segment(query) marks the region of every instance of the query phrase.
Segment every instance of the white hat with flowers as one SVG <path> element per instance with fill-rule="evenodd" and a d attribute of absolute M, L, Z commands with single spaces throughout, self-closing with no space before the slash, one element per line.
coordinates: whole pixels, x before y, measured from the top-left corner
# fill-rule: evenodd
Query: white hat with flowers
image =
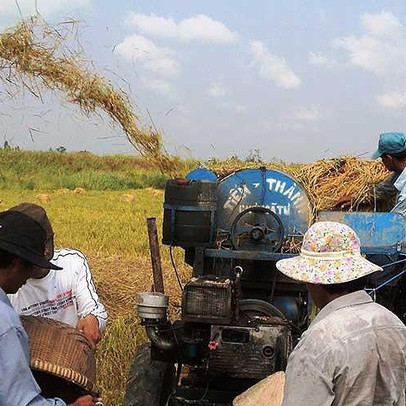
<path fill-rule="evenodd" d="M 377 271 L 382 271 L 382 268 L 365 259 L 361 254 L 360 245 L 360 241 L 353 229 L 343 223 L 327 222 L 317 222 L 310 227 L 304 236 L 300 255 L 292 258 L 280 260 L 276 264 L 277 269 L 290 278 L 307 283 L 318 284 L 337 284 L 352 281 Z"/>

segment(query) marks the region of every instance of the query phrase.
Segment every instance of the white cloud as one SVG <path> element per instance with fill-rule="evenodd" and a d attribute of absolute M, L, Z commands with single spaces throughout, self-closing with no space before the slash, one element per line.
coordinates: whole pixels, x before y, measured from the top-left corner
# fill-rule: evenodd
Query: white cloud
<path fill-rule="evenodd" d="M 376 102 L 381 106 L 395 110 L 406 108 L 406 91 L 392 91 L 394 92 L 389 92 L 384 94 L 378 95 L 376 98 Z"/>
<path fill-rule="evenodd" d="M 318 131 L 319 122 L 325 118 L 327 114 L 323 114 L 321 110 L 318 106 L 314 105 L 308 106 L 300 106 L 296 108 L 287 114 L 279 118 L 279 120 L 275 120 L 273 126 L 282 131 L 301 131 L 307 129 L 307 130 L 311 129 L 311 131 Z"/>
<path fill-rule="evenodd" d="M 402 35 L 403 29 L 402 25 L 397 18 L 393 13 L 389 12 L 382 11 L 381 13 L 366 13 L 361 16 L 361 25 L 366 32 L 376 37 L 397 37 L 400 35 Z"/>
<path fill-rule="evenodd" d="M 173 38 L 186 41 L 191 40 L 203 40 L 218 43 L 225 43 L 234 42 L 238 37 L 237 33 L 232 31 L 223 23 L 213 19 L 205 15 L 201 14 L 176 22 L 171 18 L 167 18 L 154 15 L 149 15 L 132 13 L 130 17 L 131 23 L 136 26 L 140 33 L 155 36 L 169 38 Z"/>
<path fill-rule="evenodd" d="M 330 67 L 336 65 L 337 63 L 335 60 L 324 54 L 320 52 L 315 53 L 311 51 L 308 55 L 308 63 L 312 65 Z"/>
<path fill-rule="evenodd" d="M 228 110 L 232 112 L 241 113 L 246 113 L 247 111 L 247 107 L 244 105 L 236 103 L 232 101 L 224 101 L 220 103 L 221 106 Z"/>
<path fill-rule="evenodd" d="M 215 80 L 217 81 L 211 81 L 211 82 L 207 90 L 207 93 L 211 96 L 215 98 L 217 98 L 224 97 L 228 92 L 227 88 L 224 85 L 220 80 Z"/>
<path fill-rule="evenodd" d="M 247 107 L 245 105 L 237 104 L 235 105 L 234 106 L 235 111 L 239 112 L 240 113 L 246 112 L 247 111 Z"/>
<path fill-rule="evenodd" d="M 168 48 L 163 47 L 159 47 L 152 41 L 140 35 L 133 35 L 125 38 L 121 43 L 116 46 L 115 51 L 116 52 L 127 60 L 134 60 L 139 62 L 150 71 L 164 75 L 174 75 L 178 73 L 179 69 L 179 65 L 174 56 L 174 51 Z"/>
<path fill-rule="evenodd" d="M 288 65 L 284 59 L 269 52 L 269 51 L 264 43 L 260 41 L 252 41 L 250 45 L 250 50 L 253 57 L 254 65 L 258 67 L 260 76 L 271 81 L 278 86 L 284 88 L 289 89 L 298 87 L 301 83 L 301 80 L 297 77 L 293 71 Z"/>
<path fill-rule="evenodd" d="M 361 16 L 361 26 L 364 32 L 362 36 L 348 36 L 334 40 L 333 44 L 338 48 L 346 51 L 349 59 L 349 63 L 362 68 L 379 75 L 385 75 L 402 72 L 406 72 L 406 40 L 405 29 L 395 15 L 389 12 L 383 12 L 374 14 L 366 13 Z"/>
<path fill-rule="evenodd" d="M 66 9 L 71 9 L 86 6 L 90 4 L 91 0 L 18 0 L 18 5 L 24 16 L 30 15 L 36 12 L 36 8 L 42 15 L 49 15 L 55 12 L 60 11 Z M 15 0 L 0 0 L 0 12 L 3 18 L 6 15 L 13 16 L 18 14 L 18 8 Z"/>
<path fill-rule="evenodd" d="M 144 78 L 142 81 L 143 86 L 148 89 L 149 89 L 158 94 L 163 95 L 168 95 L 172 93 L 174 89 L 173 90 L 173 85 L 169 82 L 163 79 L 157 78 Z"/>
<path fill-rule="evenodd" d="M 174 108 L 173 108 L 171 112 L 167 114 L 167 118 L 173 120 L 177 127 L 186 128 L 190 127 L 191 126 L 193 121 L 192 118 L 191 111 L 183 105 L 179 105 Z M 181 146 L 184 147 L 186 146 Z"/>
<path fill-rule="evenodd" d="M 21 20 L 21 14 L 24 18 L 34 15 L 39 12 L 41 16 L 49 21 L 53 18 L 61 20 L 66 18 L 66 14 L 62 14 L 81 8 L 88 6 L 92 3 L 93 0 L 37 0 L 37 8 L 35 0 L 18 0 L 18 8 L 15 0 L 0 0 L 0 31 L 6 28 L 15 26 L 17 22 Z"/>
<path fill-rule="evenodd" d="M 323 115 L 318 107 L 314 105 L 312 105 L 308 107 L 300 107 L 292 114 L 291 119 L 303 121 L 317 121 L 323 118 Z"/>

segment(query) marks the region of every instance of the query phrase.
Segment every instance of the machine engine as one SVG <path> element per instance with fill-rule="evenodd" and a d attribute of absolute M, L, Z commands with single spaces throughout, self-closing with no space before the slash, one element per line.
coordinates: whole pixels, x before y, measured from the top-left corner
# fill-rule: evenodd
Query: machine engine
<path fill-rule="evenodd" d="M 183 288 L 181 319 L 173 323 L 167 321 L 165 312 L 155 313 L 165 300 L 160 298 L 156 307 L 155 296 L 142 308 L 142 319 L 151 342 L 152 359 L 189 367 L 186 375 L 179 370 L 180 383 L 168 401 L 168 405 L 230 405 L 233 398 L 254 383 L 277 371 L 285 369 L 289 354 L 302 333 L 308 327 L 310 315 L 313 309 L 305 287 L 287 278 L 276 269 L 275 262 L 298 254 L 303 236 L 316 217 L 304 188 L 290 176 L 278 171 L 261 168 L 240 170 L 220 180 L 210 171 L 202 169 L 191 172 L 186 179 L 169 180 L 165 192 L 163 232 L 163 244 L 181 247 L 185 250 L 185 260 L 193 269 L 193 276 Z M 382 282 L 392 277 L 393 271 L 399 278 L 399 265 L 406 257 L 405 242 L 406 238 L 405 223 L 396 213 L 350 213 L 325 212 L 317 213 L 318 219 L 344 222 L 353 227 L 361 239 L 364 253 L 386 267 L 385 275 L 378 281 L 371 281 L 372 293 Z"/>

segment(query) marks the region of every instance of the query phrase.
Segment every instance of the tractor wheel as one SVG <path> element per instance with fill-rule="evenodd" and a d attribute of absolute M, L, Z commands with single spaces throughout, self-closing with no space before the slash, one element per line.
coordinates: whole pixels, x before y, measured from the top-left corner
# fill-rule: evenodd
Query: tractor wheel
<path fill-rule="evenodd" d="M 169 363 L 151 360 L 151 347 L 149 343 L 137 347 L 133 360 L 131 364 L 126 386 L 124 401 L 124 406 L 165 406 L 169 397 L 171 394 L 175 385 L 176 377 L 174 365 Z"/>

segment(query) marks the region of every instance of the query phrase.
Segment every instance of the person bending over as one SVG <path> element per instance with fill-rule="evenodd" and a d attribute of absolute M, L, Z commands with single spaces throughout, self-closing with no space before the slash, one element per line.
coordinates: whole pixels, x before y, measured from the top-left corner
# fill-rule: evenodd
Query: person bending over
<path fill-rule="evenodd" d="M 58 272 L 52 269 L 36 267 L 27 283 L 14 294 L 9 295 L 10 302 L 16 311 L 22 315 L 30 315 L 46 317 L 66 323 L 82 331 L 94 349 L 100 340 L 107 323 L 107 313 L 97 294 L 86 258 L 80 251 L 65 248 L 54 251 L 54 233 L 50 222 L 44 209 L 40 206 L 29 203 L 23 203 L 8 210 L 14 212 L 21 212 L 35 220 L 43 229 L 46 236 L 45 257 L 63 270 Z"/>
<path fill-rule="evenodd" d="M 14 294 L 35 273 L 35 267 L 50 269 L 61 273 L 61 268 L 48 261 L 44 256 L 45 244 L 45 233 L 38 223 L 22 213 L 8 211 L 0 213 L 0 378 L 0 406 L 66 406 L 65 402 L 58 398 L 45 398 L 40 395 L 41 390 L 32 374 L 29 365 L 29 344 L 28 337 L 21 323 L 19 316 L 12 307 L 8 298 L 7 294 Z M 101 399 L 88 395 L 78 398 L 71 406 L 95 406 Z"/>

